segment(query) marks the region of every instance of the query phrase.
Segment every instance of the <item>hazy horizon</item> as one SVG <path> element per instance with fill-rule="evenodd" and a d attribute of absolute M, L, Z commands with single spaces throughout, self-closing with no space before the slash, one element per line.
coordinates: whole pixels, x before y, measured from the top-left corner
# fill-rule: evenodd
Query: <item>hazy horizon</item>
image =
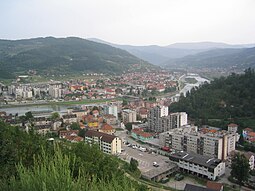
<path fill-rule="evenodd" d="M 182 0 L 141 0 L 137 1 L 133 0 L 126 1 L 110 0 L 106 1 L 102 0 L 96 0 L 92 1 L 84 0 L 10 0 L 10 1 L 0 1 L 0 20 L 1 26 L 0 39 L 6 39 L 11 40 L 53 36 L 57 38 L 62 37 L 78 37 L 86 39 L 91 38 L 97 38 L 112 43 L 124 45 L 158 45 L 162 46 L 177 43 L 212 42 L 231 44 L 251 44 L 255 43 L 254 37 L 255 31 L 255 1 L 251 0 L 192 0 L 188 1 Z"/>

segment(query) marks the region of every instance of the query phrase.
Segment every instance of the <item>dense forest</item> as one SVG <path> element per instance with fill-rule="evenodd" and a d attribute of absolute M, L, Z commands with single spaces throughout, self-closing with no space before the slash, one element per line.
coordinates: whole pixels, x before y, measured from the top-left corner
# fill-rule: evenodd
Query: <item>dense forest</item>
<path fill-rule="evenodd" d="M 254 93 L 255 87 L 255 73 L 253 69 L 247 69 L 244 74 L 233 74 L 227 77 L 222 77 L 218 79 L 213 80 L 210 84 L 207 83 L 196 89 L 192 89 L 190 93 L 188 93 L 186 97 L 182 96 L 181 95 L 179 103 L 174 103 L 170 105 L 170 109 L 172 112 L 179 111 L 186 111 L 189 115 L 191 119 L 195 120 L 195 122 L 199 124 L 218 125 L 226 128 L 226 124 L 230 122 L 235 122 L 244 127 L 246 126 L 255 127 L 255 97 Z"/>
<path fill-rule="evenodd" d="M 30 70 L 34 70 L 39 74 L 46 74 L 50 75 L 57 74 L 71 74 L 97 72 L 104 73 L 120 73 L 129 70 L 138 69 L 155 68 L 154 66 L 132 55 L 126 51 L 103 44 L 94 42 L 79 38 L 72 37 L 66 38 L 58 38 L 49 37 L 45 38 L 40 38 L 21 40 L 0 40 L 0 78 L 12 78 L 16 75 L 24 75 Z"/>
<path fill-rule="evenodd" d="M 132 180 L 127 175 L 127 173 L 140 174 L 136 164 L 122 162 L 116 157 L 102 153 L 95 144 L 90 146 L 84 143 L 76 143 L 62 142 L 56 143 L 46 140 L 46 138 L 31 132 L 27 133 L 16 127 L 10 126 L 0 121 L 0 190 L 20 191 L 48 191 L 64 191 L 62 190 L 78 191 L 82 190 L 113 191 L 147 190 L 147 187 Z"/>

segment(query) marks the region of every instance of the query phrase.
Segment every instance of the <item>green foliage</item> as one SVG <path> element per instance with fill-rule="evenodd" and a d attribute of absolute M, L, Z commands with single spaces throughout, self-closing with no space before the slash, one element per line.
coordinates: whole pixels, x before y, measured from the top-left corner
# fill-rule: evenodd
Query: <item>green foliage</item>
<path fill-rule="evenodd" d="M 25 116 L 26 120 L 31 120 L 35 117 L 33 116 L 31 111 L 27 112 L 26 111 Z"/>
<path fill-rule="evenodd" d="M 130 163 L 130 164 L 129 168 L 131 172 L 135 172 L 138 168 L 138 161 L 133 158 L 131 158 Z"/>
<path fill-rule="evenodd" d="M 246 73 L 241 75 L 233 74 L 227 77 L 216 79 L 209 84 L 205 84 L 201 87 L 197 89 L 193 89 L 186 97 L 181 96 L 179 103 L 173 103 L 170 107 L 170 112 L 181 111 L 186 111 L 192 119 L 196 120 L 197 123 L 203 123 L 203 121 L 209 124 L 212 122 L 216 123 L 220 122 L 222 126 L 227 124 L 224 123 L 229 123 L 231 120 L 239 125 L 238 120 L 241 118 L 251 118 L 251 119 L 255 117 L 255 97 L 253 94 L 255 87 L 255 75 L 254 70 L 249 69 L 244 72 Z M 209 119 L 216 119 L 213 121 L 207 119 Z"/>
<path fill-rule="evenodd" d="M 60 117 L 59 113 L 58 112 L 54 112 L 51 114 L 51 118 L 53 121 L 59 119 Z"/>
<path fill-rule="evenodd" d="M 0 40 L 0 74 L 1 78 L 13 78 L 15 74 L 25 74 L 30 70 L 35 70 L 40 74 L 45 74 L 49 75 L 56 74 L 74 74 L 86 72 L 109 73 L 120 73 L 129 70 L 141 69 L 145 70 L 147 67 L 155 68 L 147 62 L 142 61 L 124 50 L 118 49 L 107 45 L 94 42 L 83 39 L 71 37 L 69 38 L 56 38 L 48 37 L 46 38 L 41 38 L 22 40 L 14 41 L 4 40 Z M 133 67 L 139 64 L 139 67 Z"/>
<path fill-rule="evenodd" d="M 231 169 L 231 176 L 237 180 L 239 185 L 241 185 L 246 181 L 248 180 L 249 176 L 249 165 L 248 161 L 244 155 L 239 153 L 232 158 Z"/>
<path fill-rule="evenodd" d="M 83 137 L 85 137 L 86 129 L 84 128 L 82 129 L 80 129 L 78 135 L 78 136 Z"/>
<path fill-rule="evenodd" d="M 83 142 L 81 143 L 74 144 L 67 142 L 63 142 L 60 144 L 48 142 L 40 136 L 36 134 L 24 132 L 15 127 L 9 126 L 3 123 L 0 123 L 0 190 L 20 191 L 31 191 L 38 190 L 49 191 L 53 190 L 57 191 L 64 190 L 76 191 L 83 190 L 100 191 L 111 190 L 116 191 L 143 190 L 147 190 L 147 188 L 128 178 L 125 174 L 122 163 L 118 158 L 103 153 L 98 149 L 97 145 L 88 145 Z"/>
<path fill-rule="evenodd" d="M 132 123 L 127 123 L 126 125 L 125 123 L 125 128 L 129 131 L 133 130 L 132 129 Z"/>
<path fill-rule="evenodd" d="M 217 68 L 232 69 L 234 65 L 235 69 L 245 69 L 250 67 L 253 68 L 255 67 L 255 48 L 249 48 L 245 49 L 218 49 L 206 51 L 198 54 L 192 55 L 177 59 L 173 59 L 169 60 L 166 64 L 170 67 L 187 68 L 188 67 L 195 69 L 193 68 Z"/>
<path fill-rule="evenodd" d="M 74 130 L 80 130 L 80 126 L 79 123 L 72 123 L 70 126 L 71 129 Z"/>

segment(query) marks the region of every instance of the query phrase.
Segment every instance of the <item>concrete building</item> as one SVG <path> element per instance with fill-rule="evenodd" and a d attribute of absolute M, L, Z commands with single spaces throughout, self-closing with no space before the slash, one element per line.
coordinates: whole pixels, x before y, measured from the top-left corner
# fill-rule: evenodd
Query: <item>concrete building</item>
<path fill-rule="evenodd" d="M 142 173 L 142 178 L 152 181 L 158 182 L 163 179 L 171 175 L 177 171 L 178 170 L 178 166 L 174 163 L 170 162 L 168 165 L 152 169 L 148 171 Z"/>
<path fill-rule="evenodd" d="M 228 125 L 228 132 L 235 133 L 237 133 L 238 129 L 238 125 L 233 123 L 232 123 Z"/>
<path fill-rule="evenodd" d="M 254 166 L 255 158 L 254 153 L 250 152 L 246 152 L 244 153 L 243 153 L 247 160 L 248 160 L 250 168 L 250 170 L 254 170 Z"/>
<path fill-rule="evenodd" d="M 202 155 L 206 156 L 213 157 L 223 160 L 227 159 L 231 152 L 235 150 L 236 141 L 236 137 L 234 133 L 230 133 L 225 131 L 207 130 L 203 129 L 203 131 L 198 131 L 197 127 L 193 126 L 184 127 L 173 129 L 171 131 L 160 134 L 160 143 L 162 147 L 168 147 L 176 150 L 188 152 L 193 152 Z"/>
<path fill-rule="evenodd" d="M 152 132 L 163 132 L 168 131 L 171 129 L 180 127 L 187 124 L 187 114 L 186 112 L 170 113 L 172 114 L 168 115 L 168 107 L 164 106 L 157 106 L 151 109 L 150 110 L 148 116 L 148 130 Z"/>
<path fill-rule="evenodd" d="M 93 144 L 95 143 L 99 145 L 100 151 L 101 149 L 104 153 L 111 154 L 116 154 L 121 153 L 121 140 L 117 137 L 113 135 L 111 135 L 104 133 L 92 130 L 88 130 L 85 134 L 85 142 L 87 142 L 89 144 Z"/>
<path fill-rule="evenodd" d="M 169 156 L 170 160 L 177 162 L 177 164 L 180 170 L 187 173 L 190 173 L 197 176 L 207 178 L 211 180 L 216 180 L 216 178 L 222 176 L 225 172 L 225 163 L 220 160 L 220 159 L 208 157 L 209 156 L 204 156 L 192 153 L 188 153 L 183 151 L 179 151 L 174 153 Z"/>
<path fill-rule="evenodd" d="M 63 120 L 63 123 L 68 123 L 69 124 L 78 122 L 77 119 L 77 115 L 75 114 L 66 114 L 68 115 L 64 115 L 62 116 Z"/>
<path fill-rule="evenodd" d="M 53 84 L 49 85 L 49 95 L 53 98 L 61 98 L 62 96 L 62 92 L 63 92 L 62 88 L 62 84 L 60 83 L 56 83 L 58 84 Z"/>
<path fill-rule="evenodd" d="M 138 121 L 136 119 L 136 115 L 137 115 L 136 111 L 130 110 L 131 109 L 126 109 L 122 111 L 122 115 L 123 123 L 130 123 Z"/>
<path fill-rule="evenodd" d="M 104 107 L 104 113 L 107 114 L 113 115 L 117 118 L 115 119 L 118 119 L 118 109 L 117 105 L 111 104 L 107 104 L 109 105 L 104 105 L 103 109 Z"/>

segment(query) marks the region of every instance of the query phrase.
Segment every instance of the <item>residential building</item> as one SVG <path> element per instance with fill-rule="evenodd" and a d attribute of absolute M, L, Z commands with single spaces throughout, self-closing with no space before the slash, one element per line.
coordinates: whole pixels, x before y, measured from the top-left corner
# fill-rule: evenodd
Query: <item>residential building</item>
<path fill-rule="evenodd" d="M 115 119 L 118 119 L 118 109 L 117 105 L 113 104 L 107 104 L 109 105 L 104 105 L 103 109 L 104 107 L 104 113 L 107 114 L 113 115 L 117 118 Z"/>
<path fill-rule="evenodd" d="M 60 83 L 55 83 L 57 84 L 53 84 L 49 85 L 49 95 L 53 98 L 60 98 L 64 95 L 62 95 L 63 91 L 62 88 L 62 84 Z"/>
<path fill-rule="evenodd" d="M 254 167 L 255 157 L 254 153 L 250 152 L 245 152 L 243 153 L 247 160 L 248 160 L 250 168 L 250 170 L 254 170 Z"/>
<path fill-rule="evenodd" d="M 112 126 L 106 123 L 104 123 L 99 130 L 99 132 L 105 133 L 108 134 L 112 134 L 110 135 L 114 134 L 115 130 Z"/>
<path fill-rule="evenodd" d="M 235 133 L 237 133 L 238 127 L 238 125 L 233 123 L 232 123 L 228 125 L 228 132 Z"/>
<path fill-rule="evenodd" d="M 59 133 L 59 138 L 65 138 L 69 136 L 78 136 L 79 130 L 60 130 Z"/>
<path fill-rule="evenodd" d="M 107 124 L 114 125 L 117 123 L 116 117 L 114 115 L 110 114 L 105 114 L 103 117 L 104 120 Z"/>
<path fill-rule="evenodd" d="M 148 130 L 152 132 L 163 132 L 168 131 L 171 129 L 180 127 L 184 125 L 187 125 L 187 114 L 186 112 L 170 113 L 172 114 L 168 115 L 168 107 L 164 106 L 157 106 L 151 109 L 150 110 L 148 116 Z"/>
<path fill-rule="evenodd" d="M 123 123 L 130 123 L 138 121 L 136 119 L 136 115 L 137 115 L 136 111 L 130 110 L 131 109 L 126 109 L 122 111 L 122 115 Z"/>
<path fill-rule="evenodd" d="M 234 133 L 230 133 L 226 131 L 220 131 L 205 129 L 198 131 L 197 126 L 184 126 L 184 127 L 173 129 L 170 131 L 163 133 L 159 135 L 160 139 L 160 143 L 162 147 L 168 147 L 176 150 L 188 152 L 193 152 L 202 155 L 206 156 L 213 157 L 224 160 L 230 156 L 231 152 L 235 150 L 236 141 L 236 137 Z"/>
<path fill-rule="evenodd" d="M 68 114 L 66 115 L 62 115 L 63 121 L 65 123 L 70 123 L 68 124 L 75 123 L 77 122 L 77 115 L 75 114 Z"/>
<path fill-rule="evenodd" d="M 49 131 L 50 133 L 51 125 L 49 124 L 45 124 L 47 125 L 35 125 L 33 128 L 35 131 L 36 132 L 39 134 L 44 135 L 46 135 Z"/>
<path fill-rule="evenodd" d="M 153 134 L 146 132 L 144 132 L 142 128 L 134 128 L 136 129 L 132 129 L 131 134 L 131 135 L 134 139 L 139 140 L 143 142 L 149 141 L 149 140 L 153 139 Z"/>
<path fill-rule="evenodd" d="M 195 185 L 187 184 L 186 183 L 184 190 L 185 191 L 215 191 L 215 190 L 203 187 Z"/>
<path fill-rule="evenodd" d="M 117 137 L 113 135 L 111 135 L 104 133 L 92 130 L 88 130 L 85 134 L 85 142 L 87 142 L 89 144 L 98 144 L 99 148 L 105 153 L 110 154 L 116 154 L 121 153 L 121 140 Z"/>
<path fill-rule="evenodd" d="M 170 160 L 177 162 L 177 164 L 180 170 L 187 173 L 190 173 L 197 176 L 207 178 L 211 180 L 216 180 L 216 178 L 222 176 L 225 172 L 225 163 L 219 159 L 201 155 L 193 153 L 189 153 L 182 151 L 177 152 L 173 153 L 169 156 Z"/>

